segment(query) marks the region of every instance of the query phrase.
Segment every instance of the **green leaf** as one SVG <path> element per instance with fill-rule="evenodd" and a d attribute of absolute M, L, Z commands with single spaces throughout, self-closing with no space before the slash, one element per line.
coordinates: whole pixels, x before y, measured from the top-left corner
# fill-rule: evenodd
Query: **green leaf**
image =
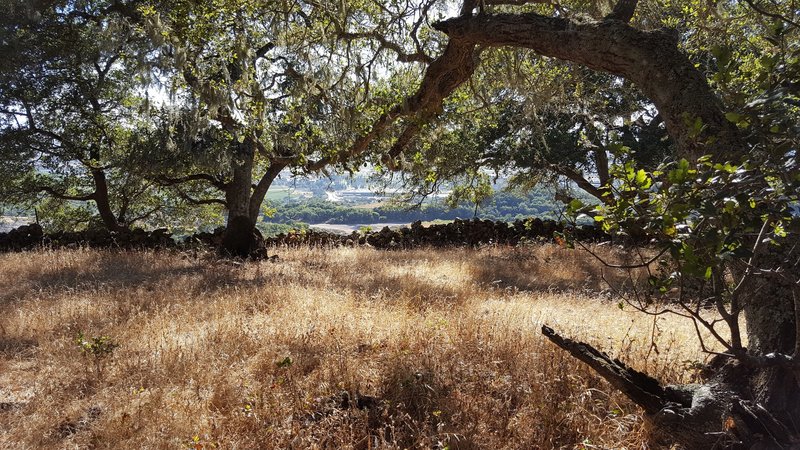
<path fill-rule="evenodd" d="M 711 52 L 715 57 L 719 66 L 726 66 L 730 63 L 732 55 L 731 49 L 725 46 L 716 45 L 711 48 Z"/>
<path fill-rule="evenodd" d="M 292 357 L 288 356 L 283 359 L 283 360 L 276 362 L 276 366 L 280 368 L 286 368 L 290 367 L 293 363 Z"/>
<path fill-rule="evenodd" d="M 584 207 L 584 203 L 580 200 L 578 199 L 574 199 L 569 202 L 567 209 L 569 213 L 573 214 L 577 212 L 579 210 Z"/>
<path fill-rule="evenodd" d="M 773 227 L 773 233 L 777 236 L 782 238 L 787 236 L 787 233 L 781 222 L 777 222 Z"/>
<path fill-rule="evenodd" d="M 646 182 L 648 178 L 646 173 L 643 169 L 639 169 L 636 173 L 635 178 L 635 182 L 640 185 L 642 185 Z"/>
<path fill-rule="evenodd" d="M 737 113 L 733 112 L 729 112 L 725 114 L 726 119 L 731 122 L 737 124 L 743 119 L 743 116 Z"/>

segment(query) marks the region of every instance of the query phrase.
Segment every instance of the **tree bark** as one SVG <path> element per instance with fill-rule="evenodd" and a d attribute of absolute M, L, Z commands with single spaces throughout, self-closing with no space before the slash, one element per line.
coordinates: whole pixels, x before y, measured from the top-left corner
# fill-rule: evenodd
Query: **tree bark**
<path fill-rule="evenodd" d="M 249 203 L 249 217 L 252 223 L 256 223 L 259 215 L 261 206 L 272 183 L 279 174 L 288 164 L 284 162 L 272 161 L 266 172 L 253 189 Z"/>
<path fill-rule="evenodd" d="M 747 299 L 742 305 L 747 327 L 747 351 L 750 356 L 757 358 L 767 355 L 790 355 L 796 360 L 799 356 L 796 351 L 798 341 L 797 330 L 797 307 L 792 294 L 800 278 L 800 268 L 798 260 L 797 247 L 800 242 L 797 236 L 791 236 L 791 240 L 778 247 L 769 247 L 761 258 L 759 265 L 778 275 L 774 275 L 756 280 L 745 295 Z M 800 367 L 784 367 L 778 364 L 755 368 L 748 380 L 748 388 L 752 395 L 752 401 L 770 414 L 775 421 L 782 424 L 794 433 L 796 448 L 800 448 Z"/>
<path fill-rule="evenodd" d="M 595 165 L 600 184 L 600 186 L 607 187 L 610 181 L 609 162 L 607 154 L 605 148 L 599 146 L 594 149 L 594 153 Z"/>
<path fill-rule="evenodd" d="M 240 142 L 233 142 L 232 147 L 232 180 L 227 186 L 225 194 L 228 210 L 228 214 L 225 233 L 223 235 L 221 252 L 229 256 L 247 258 L 258 248 L 259 244 L 257 232 L 255 228 L 255 220 L 251 220 L 250 209 L 252 182 L 252 175 L 255 153 L 255 142 L 249 137 Z"/>
<path fill-rule="evenodd" d="M 105 173 L 102 169 L 91 169 L 91 173 L 95 186 L 95 191 L 92 197 L 96 204 L 100 216 L 105 226 L 112 231 L 122 231 L 126 228 L 119 223 L 110 205 L 109 192 L 108 185 Z"/>

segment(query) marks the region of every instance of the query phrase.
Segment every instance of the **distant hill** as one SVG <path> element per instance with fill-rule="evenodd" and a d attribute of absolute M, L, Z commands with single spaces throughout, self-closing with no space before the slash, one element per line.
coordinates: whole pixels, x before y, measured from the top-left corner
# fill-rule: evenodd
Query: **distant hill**
<path fill-rule="evenodd" d="M 21 216 L 0 216 L 0 233 L 9 231 L 20 226 L 24 225 L 29 224 L 35 221 L 35 218 L 31 217 Z"/>
<path fill-rule="evenodd" d="M 260 227 L 264 233 L 270 235 L 293 228 L 304 228 L 311 224 L 321 225 L 346 226 L 356 230 L 359 226 L 376 226 L 376 224 L 406 224 L 417 221 L 428 222 L 476 218 L 511 222 L 515 220 L 536 217 L 544 219 L 559 219 L 563 205 L 553 199 L 553 193 L 543 189 L 536 190 L 526 193 L 499 191 L 476 208 L 475 205 L 462 204 L 452 209 L 437 198 L 418 205 L 405 205 L 392 203 L 388 198 L 377 195 L 365 189 L 347 189 L 338 191 L 325 191 L 325 197 L 302 195 L 284 195 L 271 199 L 270 205 L 274 212 L 271 216 L 263 216 Z M 314 186 L 305 185 L 303 189 Z"/>

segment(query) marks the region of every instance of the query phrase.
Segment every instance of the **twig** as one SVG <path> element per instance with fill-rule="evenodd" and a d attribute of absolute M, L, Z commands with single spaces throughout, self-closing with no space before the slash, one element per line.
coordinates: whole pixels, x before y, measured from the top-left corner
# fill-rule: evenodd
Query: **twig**
<path fill-rule="evenodd" d="M 665 247 L 655 256 L 645 263 L 638 264 L 632 265 L 618 265 L 609 263 L 601 257 L 592 251 L 581 242 L 580 241 L 576 241 L 581 248 L 586 251 L 600 262 L 605 266 L 610 268 L 621 269 L 634 269 L 646 267 L 654 262 L 668 251 L 670 247 Z"/>

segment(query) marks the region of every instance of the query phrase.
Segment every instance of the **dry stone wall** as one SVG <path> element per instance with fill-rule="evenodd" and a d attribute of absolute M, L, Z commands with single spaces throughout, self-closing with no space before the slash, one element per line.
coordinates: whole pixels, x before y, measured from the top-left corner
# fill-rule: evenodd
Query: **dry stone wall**
<path fill-rule="evenodd" d="M 262 239 L 266 247 L 293 246 L 350 246 L 367 245 L 380 249 L 406 249 L 420 247 L 482 246 L 495 244 L 512 246 L 531 241 L 551 241 L 555 232 L 564 232 L 565 226 L 559 222 L 535 218 L 511 223 L 475 219 L 471 220 L 456 220 L 450 223 L 425 226 L 420 222 L 413 223 L 408 227 L 397 229 L 384 228 L 378 231 L 364 233 L 354 232 L 350 236 L 314 230 L 297 231 Z M 181 240 L 176 239 L 165 229 L 146 231 L 139 229 L 120 232 L 111 232 L 103 229 L 78 232 L 61 232 L 45 234 L 38 224 L 23 225 L 6 233 L 0 233 L 0 251 L 18 251 L 43 246 L 54 248 L 65 248 L 82 246 L 102 248 L 139 249 L 188 248 L 197 247 L 218 248 L 222 242 L 223 229 L 219 228 L 213 232 L 198 233 Z M 571 229 L 575 238 L 584 241 L 609 241 L 609 236 L 594 226 L 584 226 Z"/>

